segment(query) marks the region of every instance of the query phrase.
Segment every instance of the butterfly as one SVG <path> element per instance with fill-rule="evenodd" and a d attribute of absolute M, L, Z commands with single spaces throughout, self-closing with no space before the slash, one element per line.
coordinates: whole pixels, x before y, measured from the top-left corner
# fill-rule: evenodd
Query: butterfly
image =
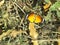
<path fill-rule="evenodd" d="M 37 14 L 33 13 L 30 13 L 27 18 L 30 22 L 39 23 L 41 23 L 43 20 L 41 16 Z"/>

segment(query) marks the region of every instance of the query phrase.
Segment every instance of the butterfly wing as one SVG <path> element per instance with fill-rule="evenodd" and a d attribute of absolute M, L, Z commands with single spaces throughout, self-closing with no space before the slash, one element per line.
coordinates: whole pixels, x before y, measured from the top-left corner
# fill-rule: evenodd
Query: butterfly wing
<path fill-rule="evenodd" d="M 33 13 L 28 16 L 28 19 L 30 22 L 34 22 L 35 15 Z"/>
<path fill-rule="evenodd" d="M 41 23 L 42 21 L 42 19 L 40 15 L 37 15 L 35 18 L 35 23 Z"/>

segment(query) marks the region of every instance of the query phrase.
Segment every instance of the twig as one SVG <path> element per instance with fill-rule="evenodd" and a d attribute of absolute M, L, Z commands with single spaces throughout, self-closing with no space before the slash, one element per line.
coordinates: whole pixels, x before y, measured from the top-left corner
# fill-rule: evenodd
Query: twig
<path fill-rule="evenodd" d="M 14 3 L 24 14 L 25 16 L 26 14 L 22 8 L 15 2 Z"/>

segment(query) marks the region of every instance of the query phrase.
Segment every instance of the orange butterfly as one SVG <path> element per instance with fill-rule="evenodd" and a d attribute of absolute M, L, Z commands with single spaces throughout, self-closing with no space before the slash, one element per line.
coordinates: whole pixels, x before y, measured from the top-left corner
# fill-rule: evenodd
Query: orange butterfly
<path fill-rule="evenodd" d="M 41 23 L 43 20 L 41 16 L 34 13 L 30 13 L 28 16 L 28 19 L 30 22 Z"/>

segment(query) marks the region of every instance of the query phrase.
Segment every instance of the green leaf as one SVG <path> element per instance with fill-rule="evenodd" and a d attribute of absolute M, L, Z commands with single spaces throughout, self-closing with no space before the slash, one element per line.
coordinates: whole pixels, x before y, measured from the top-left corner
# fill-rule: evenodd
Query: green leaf
<path fill-rule="evenodd" d="M 49 0 L 45 0 L 46 3 L 47 1 L 47 3 L 51 1 Z"/>
<path fill-rule="evenodd" d="M 51 15 L 48 15 L 44 17 L 44 18 L 46 22 L 51 21 Z"/>
<path fill-rule="evenodd" d="M 57 2 L 51 6 L 49 10 L 52 11 L 57 9 L 60 8 L 60 1 L 58 2 Z"/>
<path fill-rule="evenodd" d="M 56 8 L 60 7 L 60 0 L 58 3 L 57 1 L 54 5 Z"/>
<path fill-rule="evenodd" d="M 60 20 L 60 12 L 58 11 L 57 10 L 57 15 Z"/>

